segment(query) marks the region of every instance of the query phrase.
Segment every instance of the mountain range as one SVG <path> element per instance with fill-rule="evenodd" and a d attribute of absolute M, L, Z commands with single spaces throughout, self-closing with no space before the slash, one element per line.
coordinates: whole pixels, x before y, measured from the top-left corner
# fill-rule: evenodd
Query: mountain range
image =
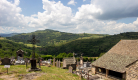
<path fill-rule="evenodd" d="M 96 57 L 100 55 L 101 54 L 105 53 L 109 50 L 122 39 L 130 39 L 128 40 L 138 39 L 138 32 L 127 32 L 113 35 L 101 34 L 87 34 L 89 33 L 76 34 L 63 32 L 52 30 L 47 29 L 45 30 L 41 30 L 29 33 L 24 33 L 15 35 L 11 37 L 6 37 L 6 40 L 10 40 L 7 42 L 7 41 L 2 45 L 7 44 L 7 46 L 11 45 L 11 43 L 14 44 L 13 42 L 16 42 L 16 45 L 19 42 L 25 43 L 26 44 L 28 39 L 29 40 L 30 40 L 32 36 L 32 34 L 34 34 L 36 35 L 36 39 L 40 40 L 40 43 L 37 43 L 37 45 L 41 46 L 36 48 L 36 52 L 39 54 L 48 55 L 57 55 L 61 53 L 74 53 L 72 52 L 79 54 L 83 53 L 83 56 Z M 25 51 L 26 50 L 30 48 L 24 47 Z M 1 48 L 3 49 L 3 52 L 5 49 L 7 50 L 6 46 L 5 48 Z M 2 44 L 1 42 L 0 44 Z M 12 51 L 11 49 L 10 51 Z"/>

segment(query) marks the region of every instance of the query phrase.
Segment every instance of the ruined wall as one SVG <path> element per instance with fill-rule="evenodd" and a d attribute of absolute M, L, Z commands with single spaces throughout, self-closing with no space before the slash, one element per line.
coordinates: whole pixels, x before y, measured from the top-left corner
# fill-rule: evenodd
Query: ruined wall
<path fill-rule="evenodd" d="M 131 65 L 126 68 L 126 80 L 138 80 L 138 61 L 136 62 L 135 63 Z"/>

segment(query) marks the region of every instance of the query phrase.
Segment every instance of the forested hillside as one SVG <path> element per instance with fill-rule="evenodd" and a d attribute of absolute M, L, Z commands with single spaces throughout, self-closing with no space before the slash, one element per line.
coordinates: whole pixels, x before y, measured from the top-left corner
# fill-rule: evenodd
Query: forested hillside
<path fill-rule="evenodd" d="M 30 57 L 32 51 L 30 47 L 24 46 L 26 45 L 16 43 L 5 39 L 1 37 L 0 38 L 0 58 L 7 57 L 11 57 L 12 56 L 16 57 L 16 51 L 20 49 L 23 49 L 21 50 L 25 51 L 24 56 L 26 57 Z"/>
<path fill-rule="evenodd" d="M 138 32 L 128 32 L 126 33 L 122 33 L 120 34 L 107 36 L 102 38 L 92 39 L 88 39 L 76 40 L 72 41 L 60 46 L 50 46 L 42 47 L 44 48 L 40 49 L 40 53 L 42 54 L 57 55 L 60 53 L 64 52 L 68 53 L 72 52 L 79 53 L 84 53 L 83 56 L 89 56 L 96 57 L 100 55 L 101 53 L 105 53 L 110 49 L 122 39 L 138 39 Z"/>
<path fill-rule="evenodd" d="M 69 53 L 83 53 L 83 56 L 92 57 L 96 57 L 100 55 L 102 52 L 102 54 L 107 52 L 110 49 L 122 39 L 129 39 L 127 40 L 133 39 L 131 40 L 136 39 L 138 39 L 138 32 L 129 32 L 125 33 L 122 33 L 120 34 L 107 36 L 99 38 L 82 39 L 78 39 L 70 41 L 69 41 L 61 45 L 54 45 L 39 47 L 37 47 L 36 52 L 36 53 L 46 55 L 54 55 L 56 56 L 61 53 L 65 53 L 64 52 L 68 54 Z M 25 56 L 30 56 L 31 52 L 31 48 L 26 46 L 25 45 L 16 43 L 12 41 L 6 40 L 0 40 L 0 57 L 2 56 L 6 56 L 15 55 L 17 50 L 20 48 L 27 52 L 29 53 Z M 30 34 L 30 38 L 27 39 L 31 39 L 31 35 Z M 41 41 L 41 38 L 40 39 Z"/>
<path fill-rule="evenodd" d="M 17 35 L 11 37 L 7 37 L 7 39 L 12 40 L 16 42 L 20 42 L 27 43 L 27 40 L 31 39 L 32 35 L 32 34 L 36 35 L 36 39 L 40 40 L 40 43 L 37 43 L 38 46 L 42 46 L 55 45 L 61 45 L 67 42 L 78 39 L 83 39 L 96 38 L 100 38 L 107 35 L 102 34 L 89 34 L 85 33 L 81 34 L 77 34 L 62 32 L 57 31 L 48 29 L 45 30 L 41 30 L 30 33 L 25 33 Z"/>

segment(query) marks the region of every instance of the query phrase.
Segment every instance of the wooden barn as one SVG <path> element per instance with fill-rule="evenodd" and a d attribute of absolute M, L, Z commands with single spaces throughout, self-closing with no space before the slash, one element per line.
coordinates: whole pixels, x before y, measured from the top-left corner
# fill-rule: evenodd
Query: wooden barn
<path fill-rule="evenodd" d="M 121 40 L 106 53 L 98 59 L 92 63 L 92 74 L 98 74 L 111 78 L 119 79 L 122 80 L 122 79 L 127 80 L 138 80 L 138 40 Z"/>

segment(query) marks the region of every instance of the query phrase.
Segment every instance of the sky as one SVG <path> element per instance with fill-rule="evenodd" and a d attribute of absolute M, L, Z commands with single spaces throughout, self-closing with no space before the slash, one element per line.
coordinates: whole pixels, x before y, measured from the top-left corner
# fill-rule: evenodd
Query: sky
<path fill-rule="evenodd" d="M 56 30 L 64 32 L 77 33 L 82 33 L 103 34 L 117 34 L 127 32 L 138 32 L 138 0 L 0 0 L 0 33 L 27 33 L 32 32 L 38 30 L 42 30 L 49 29 Z"/>

